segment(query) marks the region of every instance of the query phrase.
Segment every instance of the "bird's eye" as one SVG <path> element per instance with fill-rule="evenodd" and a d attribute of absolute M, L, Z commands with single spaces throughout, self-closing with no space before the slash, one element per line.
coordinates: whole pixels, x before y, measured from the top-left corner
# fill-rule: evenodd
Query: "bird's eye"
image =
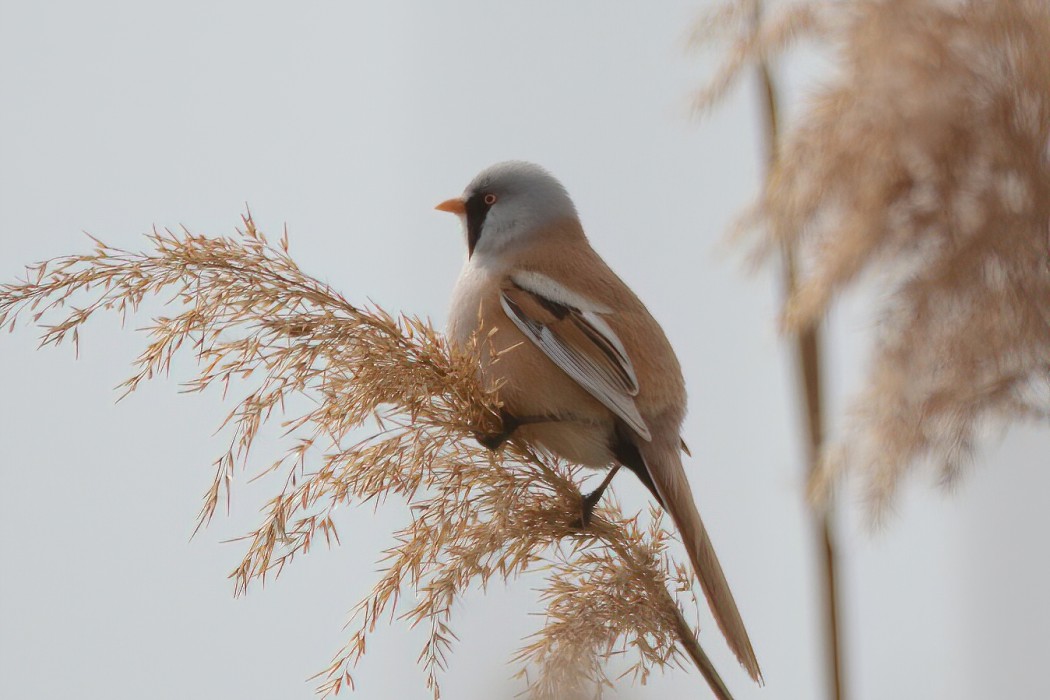
<path fill-rule="evenodd" d="M 486 205 L 491 206 L 495 203 L 498 199 L 496 195 L 492 193 L 489 193 L 484 196 L 483 200 Z"/>

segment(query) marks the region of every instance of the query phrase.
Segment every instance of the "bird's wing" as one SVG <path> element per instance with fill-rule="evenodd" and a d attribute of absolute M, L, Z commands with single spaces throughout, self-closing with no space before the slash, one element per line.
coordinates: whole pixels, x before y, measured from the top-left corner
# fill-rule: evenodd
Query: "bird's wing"
<path fill-rule="evenodd" d="M 646 441 L 651 440 L 651 433 L 635 404 L 634 397 L 638 392 L 638 382 L 634 368 L 621 340 L 602 316 L 610 311 L 543 275 L 533 272 L 518 272 L 508 277 L 501 289 L 501 306 L 515 325 L 560 368 L 589 393 L 613 412 Z"/>

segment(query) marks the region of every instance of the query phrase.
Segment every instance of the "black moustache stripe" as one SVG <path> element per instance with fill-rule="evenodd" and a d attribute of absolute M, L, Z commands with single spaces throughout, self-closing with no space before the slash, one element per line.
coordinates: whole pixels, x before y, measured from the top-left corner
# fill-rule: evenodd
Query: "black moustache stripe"
<path fill-rule="evenodd" d="M 485 203 L 485 194 L 480 192 L 474 194 L 467 199 L 465 207 L 466 211 L 468 256 L 472 255 L 477 244 L 481 236 L 483 224 L 491 206 Z"/>

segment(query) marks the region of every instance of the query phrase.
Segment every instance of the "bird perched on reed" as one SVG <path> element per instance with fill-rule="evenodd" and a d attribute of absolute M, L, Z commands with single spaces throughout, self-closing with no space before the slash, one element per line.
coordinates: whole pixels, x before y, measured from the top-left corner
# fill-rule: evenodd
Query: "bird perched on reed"
<path fill-rule="evenodd" d="M 754 680 L 761 681 L 761 672 L 738 608 L 696 507 L 680 457 L 684 446 L 679 433 L 686 409 L 686 396 L 679 362 L 661 328 L 638 298 L 589 245 L 572 200 L 560 182 L 538 165 L 513 160 L 486 168 L 468 186 L 462 196 L 442 202 L 436 209 L 457 214 L 464 224 L 469 257 L 454 290 L 448 329 L 451 342 L 466 347 L 481 333 L 481 374 L 487 385 L 497 390 L 503 405 L 503 431 L 478 437 L 493 450 L 507 438 L 519 439 L 584 466 L 611 469 L 599 487 L 583 499 L 580 524 L 585 526 L 607 485 L 622 466 L 634 472 L 675 522 L 715 618 L 733 652 Z"/>

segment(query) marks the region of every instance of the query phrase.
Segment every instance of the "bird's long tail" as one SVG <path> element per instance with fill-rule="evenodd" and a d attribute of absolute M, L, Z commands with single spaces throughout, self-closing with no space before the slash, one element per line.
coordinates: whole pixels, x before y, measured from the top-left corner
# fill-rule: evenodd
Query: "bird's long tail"
<path fill-rule="evenodd" d="M 661 501 L 677 527 L 714 617 L 728 644 L 752 679 L 761 684 L 762 674 L 743 621 L 708 534 L 697 509 L 678 451 L 678 446 L 665 446 L 649 443 L 638 447 Z"/>

